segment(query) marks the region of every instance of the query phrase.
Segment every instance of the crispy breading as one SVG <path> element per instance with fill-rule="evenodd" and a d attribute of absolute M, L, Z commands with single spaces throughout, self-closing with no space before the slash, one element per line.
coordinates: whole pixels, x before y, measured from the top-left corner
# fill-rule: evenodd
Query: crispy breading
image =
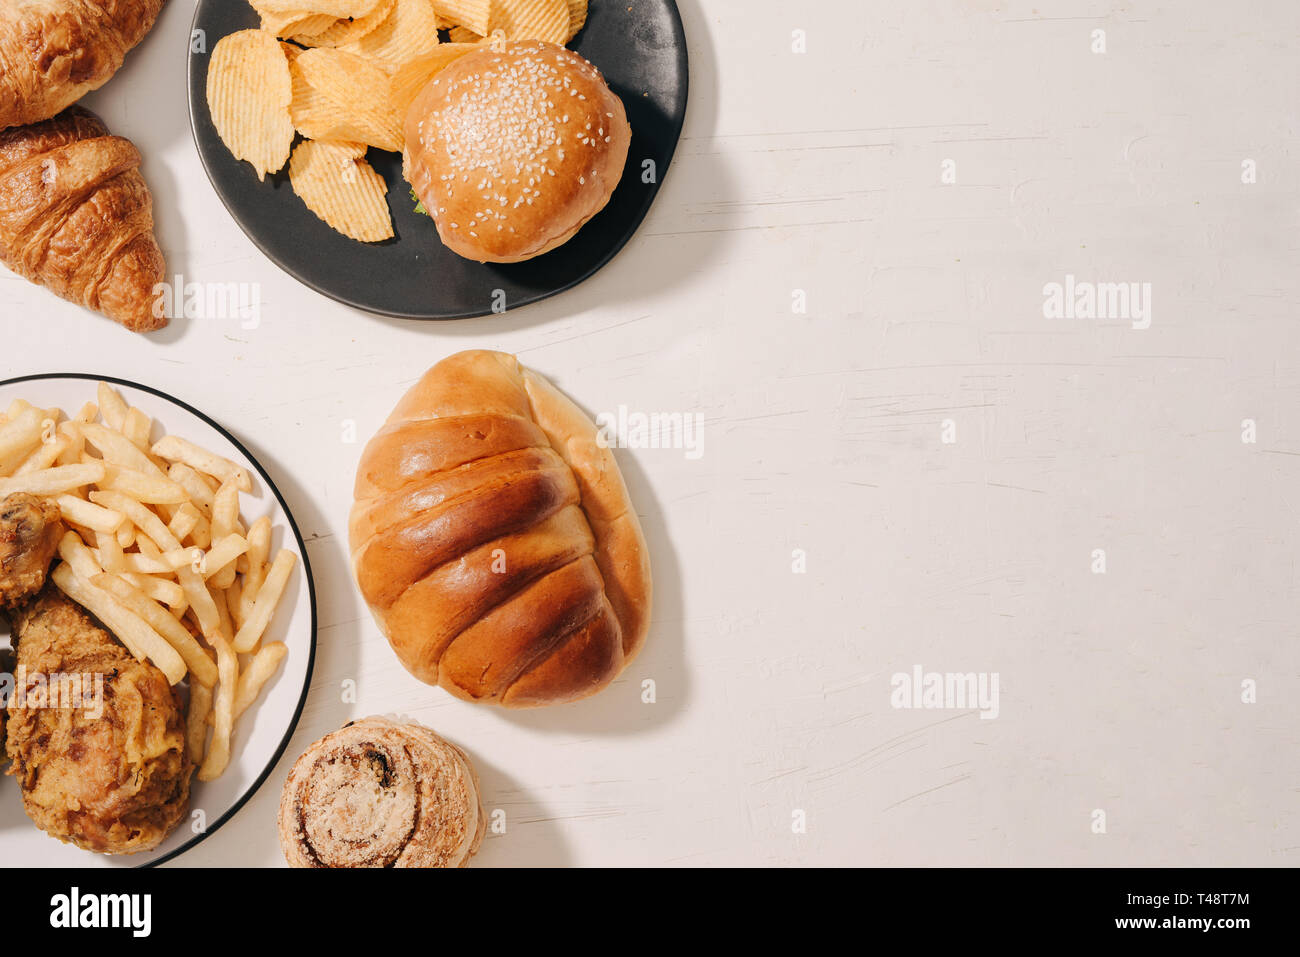
<path fill-rule="evenodd" d="M 24 493 L 17 493 L 0 500 L 0 609 L 14 607 L 38 593 L 44 585 L 47 572 L 61 536 L 66 529 L 57 506 L 54 502 Z"/>
<path fill-rule="evenodd" d="M 56 838 L 99 853 L 128 854 L 154 849 L 184 817 L 188 804 L 192 764 L 186 750 L 183 704 L 161 671 L 146 661 L 139 661 L 55 587 L 47 586 L 38 599 L 12 615 L 18 642 L 18 669 L 26 669 L 25 688 L 34 688 L 35 676 L 64 675 L 102 676 L 102 714 L 84 708 L 18 707 L 11 701 L 6 752 L 13 763 L 7 773 L 19 779 L 25 811 L 37 826 Z"/>

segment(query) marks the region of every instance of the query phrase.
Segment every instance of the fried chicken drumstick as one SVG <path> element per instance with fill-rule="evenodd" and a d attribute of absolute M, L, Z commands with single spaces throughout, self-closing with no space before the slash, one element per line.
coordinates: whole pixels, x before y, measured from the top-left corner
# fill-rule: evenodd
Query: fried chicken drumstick
<path fill-rule="evenodd" d="M 5 611 L 18 606 L 39 592 L 45 582 L 47 571 L 57 548 L 58 542 L 66 527 L 55 504 L 28 494 L 19 493 L 0 500 L 0 622 Z M 0 767 L 4 764 L 4 748 L 6 737 L 6 715 L 4 707 L 0 707 Z"/>
<path fill-rule="evenodd" d="M 60 538 L 66 529 L 56 504 L 25 493 L 17 493 L 0 501 L 0 610 L 14 607 L 24 602 L 41 590 Z"/>
<path fill-rule="evenodd" d="M 154 849 L 181 820 L 187 811 L 192 767 L 185 743 L 185 721 L 180 698 L 161 671 L 147 661 L 139 661 L 53 585 L 42 585 L 62 523 L 31 502 L 15 502 L 15 495 L 0 503 L 0 549 L 6 574 L 0 584 L 23 584 L 6 593 L 8 597 L 41 588 L 34 601 L 7 599 L 18 645 L 18 667 L 29 702 L 23 708 L 10 701 L 6 752 L 12 763 L 7 773 L 19 779 L 25 812 L 38 827 L 60 840 L 98 853 L 127 854 Z M 35 695 L 44 684 L 48 698 L 53 696 L 52 675 L 82 677 L 78 707 L 34 707 Z"/>

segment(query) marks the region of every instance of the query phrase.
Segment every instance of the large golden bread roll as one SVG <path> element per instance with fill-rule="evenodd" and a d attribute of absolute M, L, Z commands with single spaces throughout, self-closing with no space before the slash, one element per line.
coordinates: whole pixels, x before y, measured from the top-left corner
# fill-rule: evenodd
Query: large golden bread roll
<path fill-rule="evenodd" d="M 583 699 L 611 682 L 640 649 L 648 630 L 651 589 L 648 555 L 640 525 L 612 452 L 598 442 L 596 426 L 570 400 L 512 356 L 487 350 L 457 353 L 436 365 L 408 392 L 360 457 L 350 527 L 353 568 L 359 588 L 400 660 L 414 676 L 466 699 L 517 708 Z"/>
<path fill-rule="evenodd" d="M 463 752 L 428 729 L 416 724 L 400 724 L 380 716 L 353 722 L 319 740 L 296 761 L 282 792 L 278 821 L 281 847 L 291 868 L 400 868 L 465 867 L 480 847 L 487 823 L 479 796 L 477 776 Z"/>
<path fill-rule="evenodd" d="M 443 243 L 463 257 L 479 261 L 507 263 L 531 259 L 565 243 L 608 203 L 623 174 L 631 138 L 624 107 L 594 66 L 567 48 L 540 41 L 499 42 L 493 39 L 439 71 L 412 103 L 404 119 L 410 183 L 434 220 Z"/>

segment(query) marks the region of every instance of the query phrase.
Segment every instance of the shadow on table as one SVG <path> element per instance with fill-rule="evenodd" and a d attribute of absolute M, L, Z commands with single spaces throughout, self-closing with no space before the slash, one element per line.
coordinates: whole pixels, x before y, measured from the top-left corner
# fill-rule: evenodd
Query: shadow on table
<path fill-rule="evenodd" d="M 515 780 L 498 768 L 486 762 L 470 748 L 465 748 L 479 777 L 481 801 L 488 818 L 488 827 L 480 851 L 472 861 L 470 866 L 533 867 L 561 867 L 573 865 L 572 856 L 554 820 L 541 816 L 544 811 Z M 506 834 L 493 833 L 493 813 L 503 811 Z"/>

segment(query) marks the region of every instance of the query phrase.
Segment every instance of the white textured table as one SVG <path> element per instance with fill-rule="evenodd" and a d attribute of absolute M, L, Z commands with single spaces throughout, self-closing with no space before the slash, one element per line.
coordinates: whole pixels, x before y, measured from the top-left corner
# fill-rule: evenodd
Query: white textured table
<path fill-rule="evenodd" d="M 279 272 L 239 233 L 207 183 L 189 134 L 183 77 L 191 2 L 172 0 L 156 32 L 92 106 L 144 150 L 168 265 L 191 281 L 260 283 L 261 326 L 198 319 L 137 339 L 8 275 L 0 280 L 0 374 L 101 370 L 166 389 L 228 425 L 269 466 L 307 535 L 320 601 L 319 655 L 311 694 L 290 752 L 255 799 L 183 865 L 281 864 L 273 823 L 278 792 L 294 755 L 353 716 L 404 712 L 466 746 L 481 770 L 488 807 L 506 811 L 507 833 L 487 839 L 480 864 L 1292 864 L 1300 863 L 1296 541 L 1300 510 L 1300 361 L 1297 151 L 1300 7 L 1274 2 L 917 2 L 682 0 L 693 66 L 691 109 L 678 157 L 645 227 L 613 264 L 574 292 L 514 314 L 446 325 L 384 321 L 330 303 Z M 655 623 L 644 656 L 607 692 L 580 705 L 524 714 L 475 708 L 406 676 L 350 586 L 344 530 L 358 445 L 343 441 L 351 422 L 364 442 L 406 387 L 439 357 L 471 346 L 513 350 L 593 410 L 701 413 L 704 454 L 642 449 L 620 453 L 652 550 L 657 586 Z M 997 674 L 1000 714 L 892 708 L 891 675 L 924 671 Z M 1150 284 L 1150 321 L 1046 317 L 1044 286 L 1075 281 Z M 644 679 L 656 681 L 657 704 L 640 702 Z M 346 679 L 358 684 L 356 705 L 341 701 Z"/>

